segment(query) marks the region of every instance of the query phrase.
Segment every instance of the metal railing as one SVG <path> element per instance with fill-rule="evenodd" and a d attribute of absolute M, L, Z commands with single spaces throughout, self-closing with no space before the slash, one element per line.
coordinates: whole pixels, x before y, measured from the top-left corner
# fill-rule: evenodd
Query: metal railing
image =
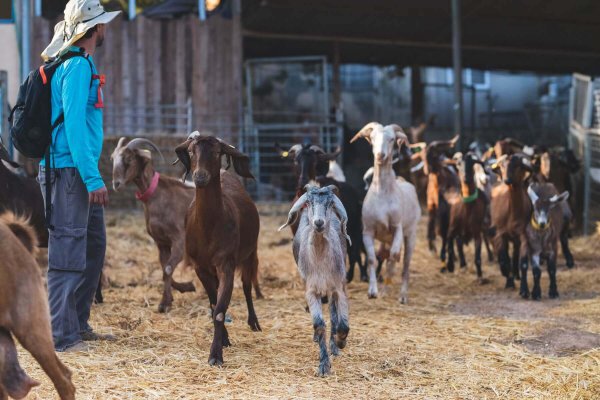
<path fill-rule="evenodd" d="M 583 186 L 582 194 L 583 198 L 581 202 L 583 214 L 582 226 L 584 235 L 587 235 L 594 230 L 594 224 L 600 220 L 600 128 L 592 127 L 593 101 L 593 90 L 595 82 L 590 77 L 574 73 L 572 81 L 571 95 L 569 113 L 569 146 L 577 158 L 583 161 L 583 171 L 574 177 L 575 183 L 574 188 Z"/>
<path fill-rule="evenodd" d="M 184 104 L 160 104 L 137 106 L 139 105 L 119 104 L 107 104 L 104 110 L 104 131 L 107 136 L 122 135 L 136 135 L 141 134 L 146 135 L 172 133 L 183 133 L 192 131 L 193 110 L 191 97 Z"/>

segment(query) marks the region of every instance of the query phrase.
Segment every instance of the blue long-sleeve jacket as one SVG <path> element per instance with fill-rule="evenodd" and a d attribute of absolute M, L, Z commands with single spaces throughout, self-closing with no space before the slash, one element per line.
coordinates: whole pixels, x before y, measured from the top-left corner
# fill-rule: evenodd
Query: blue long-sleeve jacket
<path fill-rule="evenodd" d="M 92 57 L 88 55 L 90 63 L 82 57 L 77 56 L 67 60 L 56 69 L 51 82 L 51 97 L 52 121 L 55 121 L 64 111 L 64 121 L 54 131 L 51 151 L 53 168 L 76 167 L 89 193 L 105 186 L 99 171 L 98 165 L 103 143 L 102 108 L 97 108 L 99 91 L 97 87 L 100 83 L 98 79 L 92 80 L 92 75 L 97 73 Z M 78 51 L 74 46 L 71 50 Z"/>

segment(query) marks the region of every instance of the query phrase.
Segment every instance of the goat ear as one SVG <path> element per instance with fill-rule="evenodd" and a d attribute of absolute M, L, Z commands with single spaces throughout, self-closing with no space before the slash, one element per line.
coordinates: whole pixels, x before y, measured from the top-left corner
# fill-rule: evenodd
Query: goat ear
<path fill-rule="evenodd" d="M 237 174 L 245 178 L 254 178 L 250 170 L 250 161 L 248 156 L 240 152 L 234 147 L 226 143 L 221 142 L 221 152 L 228 157 L 228 166 L 231 161 Z"/>
<path fill-rule="evenodd" d="M 185 169 L 185 174 L 183 180 L 185 180 L 191 169 L 191 160 L 188 151 L 188 147 L 190 142 L 190 138 L 183 143 L 179 145 L 175 148 L 175 152 L 178 158 L 173 164 L 173 165 L 180 161 L 184 165 Z"/>
<path fill-rule="evenodd" d="M 290 210 L 288 216 L 287 222 L 278 229 L 278 232 L 282 230 L 286 227 L 292 224 L 296 221 L 298 214 L 301 208 L 303 207 L 307 200 L 308 194 L 304 193 L 293 205 Z"/>
<path fill-rule="evenodd" d="M 341 225 L 342 233 L 348 241 L 351 247 L 352 245 L 351 239 L 347 233 L 347 224 L 348 218 L 347 213 L 340 199 L 335 194 L 333 198 L 333 203 L 334 209 L 338 215 L 341 221 Z"/>
<path fill-rule="evenodd" d="M 534 204 L 534 207 L 539 197 L 538 196 L 533 189 L 533 185 L 530 184 L 528 187 L 527 192 L 533 206 Z"/>
<path fill-rule="evenodd" d="M 334 195 L 338 196 L 339 194 L 339 188 L 335 185 L 328 185 L 327 188 L 331 190 Z"/>
<path fill-rule="evenodd" d="M 565 191 L 559 195 L 554 195 L 551 199 L 550 197 L 550 202 L 554 203 L 558 203 L 567 200 L 569 196 L 569 192 L 567 191 Z"/>
<path fill-rule="evenodd" d="M 318 153 L 317 157 L 319 160 L 320 161 L 332 161 L 336 159 L 341 153 L 341 149 L 339 148 L 334 151 L 335 152 L 329 153 Z"/>

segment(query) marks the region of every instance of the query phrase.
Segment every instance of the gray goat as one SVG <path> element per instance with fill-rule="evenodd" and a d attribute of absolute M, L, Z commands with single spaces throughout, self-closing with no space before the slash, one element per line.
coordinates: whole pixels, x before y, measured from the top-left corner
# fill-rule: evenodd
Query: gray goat
<path fill-rule="evenodd" d="M 334 355 L 339 355 L 339 349 L 344 348 L 349 330 L 348 300 L 345 290 L 346 281 L 345 268 L 346 240 L 352 245 L 346 231 L 347 215 L 343 205 L 336 195 L 338 187 L 331 185 L 322 188 L 306 185 L 306 191 L 294 204 L 290 210 L 286 224 L 280 227 L 280 231 L 295 222 L 301 210 L 305 208 L 307 212 L 302 212 L 298 228 L 293 241 L 293 253 L 301 276 L 305 283 L 305 297 L 313 319 L 314 339 L 320 346 L 320 363 L 318 371 L 320 377 L 329 374 L 331 366 L 326 343 L 326 326 L 322 313 L 321 298 L 328 295 L 331 324 L 330 351 Z"/>

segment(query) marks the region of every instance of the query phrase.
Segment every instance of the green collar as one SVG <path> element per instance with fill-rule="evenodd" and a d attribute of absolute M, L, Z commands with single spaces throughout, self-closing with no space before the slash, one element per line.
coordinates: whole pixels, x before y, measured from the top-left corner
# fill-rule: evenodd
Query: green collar
<path fill-rule="evenodd" d="M 475 192 L 467 197 L 463 197 L 462 199 L 463 203 L 470 203 L 474 201 L 478 198 L 478 189 L 476 188 Z"/>

